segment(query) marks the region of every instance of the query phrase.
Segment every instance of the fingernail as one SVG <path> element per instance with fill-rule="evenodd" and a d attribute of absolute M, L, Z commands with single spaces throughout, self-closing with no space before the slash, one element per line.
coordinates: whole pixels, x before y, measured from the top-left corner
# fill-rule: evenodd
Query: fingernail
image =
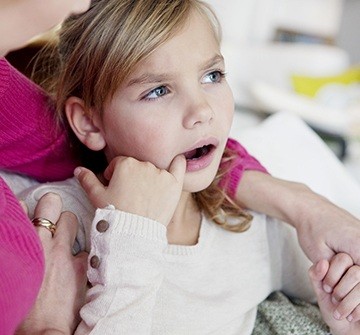
<path fill-rule="evenodd" d="M 321 261 L 318 261 L 316 265 L 316 270 L 319 271 L 321 270 Z"/>
<path fill-rule="evenodd" d="M 350 314 L 347 318 L 348 321 L 351 322 L 353 321 L 353 316 L 351 315 Z"/>
<path fill-rule="evenodd" d="M 337 311 L 339 310 L 335 310 L 333 314 L 334 318 L 338 320 L 340 320 L 341 316 L 341 314 Z"/>
<path fill-rule="evenodd" d="M 331 300 L 334 305 L 336 305 L 340 302 L 334 297 L 331 297 Z"/>
<path fill-rule="evenodd" d="M 332 289 L 329 285 L 325 284 L 324 283 L 323 288 L 326 293 L 331 293 L 332 291 Z"/>
<path fill-rule="evenodd" d="M 81 167 L 76 167 L 74 171 L 75 172 L 73 172 L 75 177 L 78 177 L 82 170 Z"/>

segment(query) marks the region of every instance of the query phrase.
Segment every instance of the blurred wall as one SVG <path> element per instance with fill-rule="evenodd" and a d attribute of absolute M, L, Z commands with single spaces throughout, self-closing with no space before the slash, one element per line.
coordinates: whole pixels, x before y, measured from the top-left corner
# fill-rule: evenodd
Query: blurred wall
<path fill-rule="evenodd" d="M 356 64 L 360 64 L 360 0 L 346 0 L 344 5 L 342 18 L 340 26 L 340 30 L 337 39 L 337 44 L 342 48 L 346 50 L 349 54 L 351 63 Z"/>
<path fill-rule="evenodd" d="M 347 0 L 206 0 L 214 7 L 219 17 L 223 27 L 224 35 L 224 40 L 244 44 L 257 44 L 271 41 L 277 28 L 282 28 L 327 37 L 334 37 L 338 35 L 342 13 L 343 2 Z"/>

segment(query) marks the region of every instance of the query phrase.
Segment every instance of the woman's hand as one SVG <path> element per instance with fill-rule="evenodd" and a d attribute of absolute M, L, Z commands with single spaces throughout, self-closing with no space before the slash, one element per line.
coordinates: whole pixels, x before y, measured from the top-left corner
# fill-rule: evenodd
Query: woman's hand
<path fill-rule="evenodd" d="M 35 210 L 35 218 L 45 218 L 56 224 L 56 230 L 53 237 L 49 230 L 40 226 L 36 227 L 43 246 L 45 257 L 45 276 L 37 300 L 28 317 L 17 332 L 17 334 L 72 334 L 79 322 L 79 310 L 83 306 L 85 298 L 87 279 L 86 275 L 87 263 L 87 254 L 82 252 L 75 256 L 72 255 L 72 249 L 77 231 L 77 220 L 74 214 L 67 212 L 62 212 L 62 203 L 61 199 L 57 194 L 51 193 L 47 193 L 40 200 Z"/>
<path fill-rule="evenodd" d="M 322 258 L 329 260 L 336 253 L 344 252 L 350 255 L 356 264 L 360 265 L 360 221 L 348 212 L 343 209 L 338 207 L 326 199 L 310 191 L 303 198 L 303 211 L 298 216 L 298 220 L 294 217 L 291 222 L 296 227 L 300 243 L 304 251 L 307 255 L 314 263 L 318 261 Z"/>
<path fill-rule="evenodd" d="M 148 162 L 141 162 L 133 158 L 127 157 L 117 157 L 112 160 L 103 175 L 110 183 L 105 187 L 91 171 L 84 168 L 79 168 L 75 170 L 75 174 L 88 196 L 93 205 L 98 208 L 103 208 L 110 204 L 123 211 L 150 218 L 167 226 L 171 219 L 179 202 L 182 190 L 186 166 L 186 162 L 184 157 L 180 155 L 174 158 L 168 170 L 160 170 L 152 164 Z"/>

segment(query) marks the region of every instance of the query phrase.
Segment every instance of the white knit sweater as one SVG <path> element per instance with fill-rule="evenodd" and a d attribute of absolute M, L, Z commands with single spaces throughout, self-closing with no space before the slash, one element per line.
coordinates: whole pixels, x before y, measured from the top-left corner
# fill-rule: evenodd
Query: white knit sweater
<path fill-rule="evenodd" d="M 89 280 L 93 286 L 88 292 L 86 305 L 81 310 L 82 321 L 75 334 L 237 334 L 244 335 L 251 334 L 256 316 L 257 305 L 261 302 L 274 290 L 283 290 L 286 294 L 308 300 L 315 300 L 307 274 L 307 270 L 310 265 L 298 245 L 294 229 L 289 226 L 258 213 L 252 213 L 254 218 L 250 229 L 243 233 L 234 233 L 226 231 L 203 216 L 198 243 L 192 246 L 168 245 L 166 237 L 166 227 L 150 219 L 116 210 L 111 205 L 104 209 L 93 209 L 75 178 L 70 179 L 64 182 L 41 185 L 27 193 L 26 200 L 32 210 L 36 202 L 44 193 L 50 191 L 59 193 L 64 199 L 64 209 L 73 211 L 78 216 L 81 226 L 78 236 L 78 248 L 90 251 L 88 274 Z M 101 220 L 106 220 L 110 227 L 104 232 L 99 232 L 95 225 Z M 90 266 L 92 256 L 97 256 L 100 262 L 96 269 Z"/>

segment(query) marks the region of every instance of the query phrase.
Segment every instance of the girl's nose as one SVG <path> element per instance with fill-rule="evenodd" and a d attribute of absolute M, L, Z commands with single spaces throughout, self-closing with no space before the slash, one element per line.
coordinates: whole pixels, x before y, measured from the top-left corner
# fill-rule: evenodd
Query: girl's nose
<path fill-rule="evenodd" d="M 200 99 L 202 100 L 193 101 L 193 103 L 189 103 L 186 108 L 187 108 L 183 121 L 183 124 L 186 129 L 190 129 L 196 126 L 203 124 L 210 123 L 214 117 L 214 113 L 212 107 L 206 99 Z"/>

